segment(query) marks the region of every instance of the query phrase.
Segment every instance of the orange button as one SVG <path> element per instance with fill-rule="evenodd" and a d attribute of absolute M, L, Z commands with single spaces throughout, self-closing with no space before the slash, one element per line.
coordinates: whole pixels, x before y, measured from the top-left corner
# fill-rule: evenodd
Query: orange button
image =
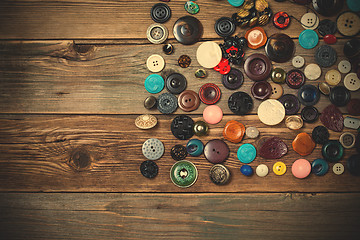
<path fill-rule="evenodd" d="M 310 154 L 312 154 L 311 153 L 315 147 L 316 144 L 315 143 L 309 134 L 303 132 L 303 133 L 298 134 L 292 143 L 292 146 L 295 152 L 296 152 L 302 156 L 306 156 Z"/>
<path fill-rule="evenodd" d="M 223 135 L 225 139 L 233 143 L 238 143 L 242 140 L 245 133 L 245 128 L 243 124 L 238 122 L 234 120 L 229 120 L 231 121 L 228 121 L 223 130 Z"/>
<path fill-rule="evenodd" d="M 252 49 L 256 49 L 261 47 L 264 46 L 267 41 L 267 37 L 265 32 L 263 28 L 259 27 L 254 27 L 246 32 L 245 37 L 246 38 L 248 43 L 248 47 Z"/>

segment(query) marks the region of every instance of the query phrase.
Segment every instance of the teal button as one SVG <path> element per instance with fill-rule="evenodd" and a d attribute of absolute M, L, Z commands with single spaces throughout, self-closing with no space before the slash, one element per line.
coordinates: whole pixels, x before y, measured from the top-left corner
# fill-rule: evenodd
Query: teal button
<path fill-rule="evenodd" d="M 187 143 L 186 147 L 187 151 L 190 155 L 195 157 L 199 156 L 203 153 L 204 147 L 203 143 L 200 140 L 196 139 L 192 139 Z"/>
<path fill-rule="evenodd" d="M 318 43 L 319 39 L 318 35 L 315 31 L 310 29 L 305 29 L 307 30 L 302 31 L 299 36 L 299 42 L 302 47 L 306 49 L 311 49 L 315 47 Z"/>
<path fill-rule="evenodd" d="M 164 87 L 164 80 L 160 75 L 156 74 L 150 74 L 145 80 L 145 84 L 144 82 L 145 88 L 149 93 L 151 93 L 155 94 L 161 92 Z"/>
<path fill-rule="evenodd" d="M 328 172 L 329 166 L 327 162 L 323 159 L 317 159 L 312 162 L 312 171 L 315 175 L 319 176 L 323 176 L 324 175 Z"/>
<path fill-rule="evenodd" d="M 187 12 L 191 14 L 197 14 L 199 11 L 200 10 L 198 4 L 196 2 L 192 1 L 188 1 L 186 2 L 184 7 Z"/>
<path fill-rule="evenodd" d="M 322 155 L 326 161 L 333 162 L 337 162 L 342 158 L 344 151 L 344 149 L 340 142 L 336 140 L 331 140 L 329 141 L 323 145 L 322 150 Z"/>
<path fill-rule="evenodd" d="M 241 6 L 244 2 L 244 0 L 228 0 L 228 1 L 230 4 L 231 5 L 235 7 L 237 7 Z"/>
<path fill-rule="evenodd" d="M 237 156 L 239 160 L 243 163 L 247 163 L 246 164 L 251 162 L 255 159 L 256 155 L 256 151 L 255 147 L 251 144 L 242 144 L 244 145 L 240 146 L 237 152 Z"/>
<path fill-rule="evenodd" d="M 354 12 L 359 12 L 360 10 L 360 1 L 358 0 L 347 0 L 346 2 L 349 9 Z"/>

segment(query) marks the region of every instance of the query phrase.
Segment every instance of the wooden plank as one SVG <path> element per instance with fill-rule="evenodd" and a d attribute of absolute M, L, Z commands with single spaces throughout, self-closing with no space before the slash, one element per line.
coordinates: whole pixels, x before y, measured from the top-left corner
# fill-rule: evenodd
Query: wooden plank
<path fill-rule="evenodd" d="M 197 157 L 186 157 L 196 165 L 199 171 L 199 178 L 192 188 L 182 189 L 173 185 L 169 177 L 170 168 L 175 163 L 170 154 L 170 148 L 176 144 L 186 145 L 187 141 L 178 140 L 170 133 L 170 122 L 174 116 L 161 116 L 157 127 L 147 131 L 137 129 L 133 123 L 136 116 L 121 115 L 115 116 L 84 116 L 72 115 L 68 116 L 20 115 L 8 116 L 0 115 L 0 124 L 0 191 L 33 191 L 56 192 L 60 191 L 113 192 L 288 192 L 360 192 L 360 178 L 352 176 L 347 170 L 342 176 L 336 176 L 332 171 L 333 162 L 330 166 L 329 173 L 322 177 L 311 175 L 305 179 L 299 180 L 291 175 L 291 165 L 297 159 L 302 158 L 291 148 L 291 143 L 297 134 L 303 131 L 309 133 L 321 122 L 306 124 L 305 128 L 298 131 L 289 131 L 283 123 L 275 127 L 264 126 L 254 115 L 239 117 L 227 116 L 218 124 L 210 127 L 210 135 L 200 138 L 205 145 L 209 140 L 217 138 L 222 139 L 222 130 L 228 120 L 238 120 L 246 126 L 255 126 L 259 128 L 262 137 L 269 136 L 280 136 L 288 146 L 289 152 L 280 160 L 284 162 L 288 169 L 284 176 L 277 176 L 272 171 L 272 166 L 277 160 L 268 160 L 258 156 L 250 165 L 255 169 L 258 164 L 266 164 L 270 170 L 269 176 L 262 178 L 256 176 L 246 177 L 238 171 L 242 165 L 237 158 L 236 153 L 239 146 L 244 143 L 250 143 L 255 144 L 255 140 L 246 138 L 239 144 L 228 143 L 230 150 L 230 156 L 224 164 L 230 169 L 232 178 L 227 186 L 218 186 L 212 183 L 209 178 L 209 170 L 212 165 L 203 156 Z M 154 179 L 148 180 L 139 173 L 139 165 L 146 159 L 142 154 L 141 147 L 144 141 L 150 138 L 158 138 L 165 144 L 165 155 L 157 161 L 159 168 L 159 175 Z M 310 161 L 321 157 L 321 146 L 318 145 L 311 155 L 304 157 Z M 355 153 L 355 149 L 346 150 L 341 162 L 346 166 L 346 158 Z M 340 134 L 330 131 L 330 139 L 338 139 Z M 200 116 L 195 115 L 193 120 L 201 120 Z"/>
<path fill-rule="evenodd" d="M 58 113 L 113 114 L 136 114 L 148 112 L 143 106 L 143 100 L 150 95 L 144 88 L 144 80 L 150 73 L 146 66 L 146 59 L 152 54 L 159 53 L 164 56 L 166 63 L 165 71 L 175 71 L 184 74 L 188 81 L 188 88 L 197 92 L 202 85 L 209 82 L 217 84 L 222 91 L 222 97 L 218 104 L 227 115 L 232 113 L 227 106 L 227 100 L 234 91 L 227 90 L 221 83 L 221 75 L 213 69 L 208 70 L 209 76 L 205 79 L 198 80 L 194 75 L 195 71 L 200 67 L 196 60 L 196 50 L 200 43 L 190 46 L 184 46 L 174 43 L 175 53 L 169 56 L 162 53 L 162 46 L 148 44 L 114 45 L 74 45 L 72 41 L 50 41 L 46 42 L 40 41 L 12 42 L 2 41 L 0 45 L 0 113 Z M 315 63 L 314 55 L 315 50 L 305 50 L 296 42 L 296 55 L 301 55 L 305 57 L 307 63 Z M 178 66 L 177 59 L 184 54 L 188 54 L 192 60 L 191 67 L 184 69 Z M 338 44 L 334 46 L 338 54 L 338 59 L 337 63 L 344 59 L 342 45 L 345 40 L 339 40 Z M 239 90 L 249 93 L 253 82 L 245 76 L 244 84 Z M 317 81 L 308 81 L 308 83 L 316 85 L 324 80 L 325 73 L 330 69 L 337 69 L 337 64 L 329 68 L 324 68 L 321 78 Z M 321 110 L 330 103 L 327 97 L 321 96 L 320 102 L 316 106 Z M 292 69 L 291 62 L 281 64 L 273 63 L 273 67 L 281 67 L 288 71 Z M 283 84 L 285 93 L 297 94 L 297 90 L 291 89 Z M 256 52 L 264 53 L 264 49 L 254 51 L 247 49 L 246 53 L 247 57 Z M 256 113 L 260 100 L 254 100 L 254 108 L 252 113 Z M 206 105 L 202 104 L 194 113 L 201 114 Z M 352 92 L 352 97 L 360 97 L 360 91 Z M 234 66 L 242 70 L 243 66 Z M 346 113 L 346 108 L 342 108 L 342 112 Z M 184 113 L 179 110 L 175 113 Z M 165 88 L 161 93 L 166 92 Z"/>
<path fill-rule="evenodd" d="M 358 217 L 360 213 L 359 202 L 360 194 L 211 194 L 105 194 L 101 193 L 91 194 L 87 193 L 31 194 L 14 193 L 12 194 L 1 194 L 0 207 L 2 215 L 0 222 L 1 230 L 0 235 L 4 239 L 129 239 L 230 239 L 244 237 L 254 239 L 354 239 L 360 234 Z"/>

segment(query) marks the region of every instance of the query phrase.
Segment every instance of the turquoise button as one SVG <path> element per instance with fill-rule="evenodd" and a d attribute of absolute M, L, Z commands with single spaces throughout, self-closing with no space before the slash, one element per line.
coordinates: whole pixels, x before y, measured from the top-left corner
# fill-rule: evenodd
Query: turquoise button
<path fill-rule="evenodd" d="M 240 146 L 237 152 L 237 156 L 239 160 L 243 163 L 249 163 L 253 161 L 255 159 L 256 155 L 256 151 L 255 147 L 251 144 L 242 144 L 244 145 Z"/>
<path fill-rule="evenodd" d="M 323 159 L 317 159 L 312 162 L 312 171 L 315 175 L 319 176 L 323 176 L 324 175 L 328 172 L 329 166 L 327 162 Z"/>
<path fill-rule="evenodd" d="M 354 12 L 359 12 L 360 10 L 360 1 L 358 0 L 347 0 L 346 2 L 349 9 Z"/>
<path fill-rule="evenodd" d="M 299 42 L 302 47 L 306 49 L 311 49 L 315 47 L 318 43 L 319 39 L 318 35 L 315 31 L 310 29 L 305 29 L 307 30 L 302 31 L 299 36 Z"/>
<path fill-rule="evenodd" d="M 160 75 L 156 74 L 151 74 L 145 79 L 145 83 L 144 83 L 146 90 L 150 93 L 151 93 L 155 94 L 161 92 L 164 87 L 164 80 Z"/>
<path fill-rule="evenodd" d="M 230 4 L 231 5 L 235 7 L 237 7 L 241 6 L 244 2 L 244 0 L 228 0 L 228 1 Z"/>
<path fill-rule="evenodd" d="M 187 143 L 186 147 L 187 151 L 190 155 L 195 157 L 199 156 L 203 153 L 204 147 L 203 143 L 200 140 L 196 139 L 192 139 Z"/>

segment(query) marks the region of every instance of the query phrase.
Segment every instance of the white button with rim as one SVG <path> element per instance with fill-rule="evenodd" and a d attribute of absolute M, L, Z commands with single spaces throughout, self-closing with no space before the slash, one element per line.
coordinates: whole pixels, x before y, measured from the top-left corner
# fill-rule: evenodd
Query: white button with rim
<path fill-rule="evenodd" d="M 344 85 L 348 90 L 353 91 L 358 91 L 356 90 L 360 89 L 360 82 L 359 78 L 358 78 L 356 73 L 350 73 L 346 75 L 344 79 Z"/>
<path fill-rule="evenodd" d="M 333 168 L 333 172 L 337 175 L 341 175 L 344 171 L 344 167 L 343 164 L 339 163 L 335 163 L 337 164 L 334 164 Z"/>
<path fill-rule="evenodd" d="M 267 176 L 269 171 L 268 167 L 264 164 L 259 164 L 261 165 L 258 165 L 256 169 L 256 173 L 259 177 L 263 177 Z"/>
<path fill-rule="evenodd" d="M 154 72 L 159 72 L 163 70 L 165 66 L 165 62 L 162 56 L 161 56 L 157 54 L 153 54 L 155 55 L 151 55 L 147 60 L 147 67 L 150 71 L 156 73 Z"/>
<path fill-rule="evenodd" d="M 305 59 L 301 56 L 295 56 L 292 60 L 292 65 L 296 68 L 302 68 L 305 64 Z"/>
<path fill-rule="evenodd" d="M 351 64 L 350 62 L 346 60 L 343 60 L 339 62 L 338 66 L 338 70 L 342 73 L 346 74 L 350 72 L 351 70 Z"/>

